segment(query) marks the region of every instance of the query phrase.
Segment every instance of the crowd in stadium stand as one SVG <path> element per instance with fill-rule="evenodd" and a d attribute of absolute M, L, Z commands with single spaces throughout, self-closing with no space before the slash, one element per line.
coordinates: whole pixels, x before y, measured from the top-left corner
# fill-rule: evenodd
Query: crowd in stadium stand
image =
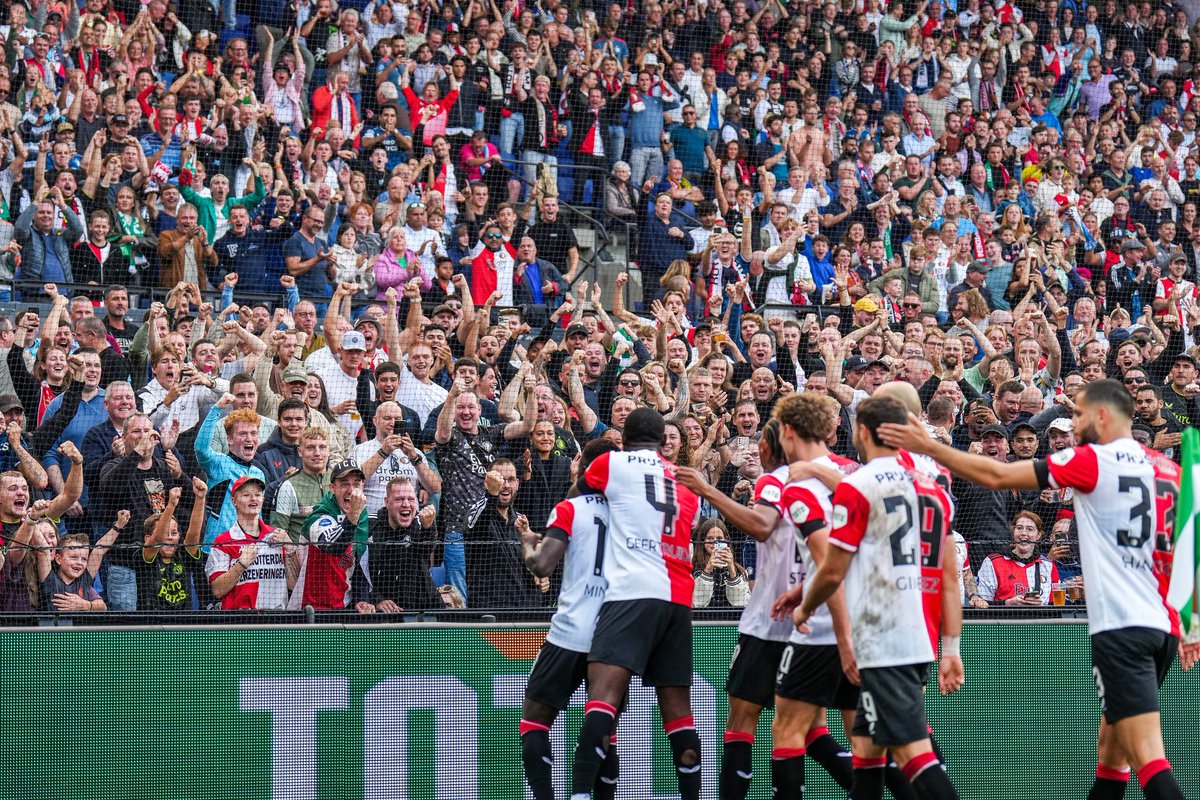
<path fill-rule="evenodd" d="M 19 311 L 1 317 L 0 610 L 51 611 L 346 608 L 369 612 L 553 607 L 557 581 L 533 577 L 521 558 L 520 533 L 540 530 L 575 482 L 580 445 L 602 436 L 621 442 L 623 420 L 646 404 L 667 416 L 664 460 L 701 469 L 718 491 L 748 504 L 761 469 L 757 436 L 780 395 L 808 390 L 836 397 L 844 410 L 832 450 L 856 459 L 849 432 L 857 404 L 889 380 L 914 384 L 931 437 L 1002 460 L 1039 457 L 1075 445 L 1071 399 L 1088 381 L 1117 376 L 1136 398 L 1138 440 L 1178 460 L 1182 429 L 1198 418 L 1200 103 L 1189 15 L 1175 2 L 692 0 L 568 3 L 561 0 L 253 0 L 20 2 L 0 1 L 0 300 Z M 1084 603 L 1070 491 L 997 492 L 954 480 L 965 606 Z M 740 606 L 754 589 L 754 543 L 707 505 L 695 536 L 696 606 Z"/>

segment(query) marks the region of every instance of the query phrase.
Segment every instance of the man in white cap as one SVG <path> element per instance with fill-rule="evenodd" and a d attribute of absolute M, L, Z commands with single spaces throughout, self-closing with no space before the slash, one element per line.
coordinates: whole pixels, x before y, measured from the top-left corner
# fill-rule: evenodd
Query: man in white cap
<path fill-rule="evenodd" d="M 356 406 L 359 376 L 362 370 L 366 349 L 366 342 L 362 333 L 356 329 L 344 332 L 337 353 L 337 363 L 322 369 L 317 373 L 325 385 L 328 403 L 332 411 L 339 415 L 340 421 L 346 428 L 352 438 L 356 438 L 362 426 L 361 417 Z M 370 390 L 373 398 L 374 392 L 373 385 Z"/>

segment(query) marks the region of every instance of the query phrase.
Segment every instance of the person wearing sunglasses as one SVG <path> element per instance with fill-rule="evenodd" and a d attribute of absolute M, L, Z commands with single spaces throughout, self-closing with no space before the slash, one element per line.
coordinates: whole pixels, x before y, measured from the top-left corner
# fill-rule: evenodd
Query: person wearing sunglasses
<path fill-rule="evenodd" d="M 482 307 L 494 293 L 499 293 L 498 303 L 502 306 L 513 306 L 514 275 L 516 262 L 516 252 L 510 242 L 505 242 L 498 223 L 494 220 L 489 220 L 483 227 L 480 238 L 485 248 L 472 260 L 471 279 L 471 291 L 475 305 Z"/>

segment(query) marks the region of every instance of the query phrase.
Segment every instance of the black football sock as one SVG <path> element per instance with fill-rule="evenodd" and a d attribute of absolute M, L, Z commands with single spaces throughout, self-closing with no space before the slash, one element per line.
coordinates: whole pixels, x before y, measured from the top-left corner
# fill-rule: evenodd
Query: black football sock
<path fill-rule="evenodd" d="M 616 745 L 617 739 L 615 732 L 610 736 L 608 752 L 601 765 L 598 780 L 595 786 L 594 797 L 598 800 L 614 800 L 619 778 L 619 758 Z"/>
<path fill-rule="evenodd" d="M 694 717 L 688 716 L 663 723 L 670 743 L 676 770 L 681 800 L 699 800 L 702 782 L 701 767 L 701 742 L 695 727 Z"/>
<path fill-rule="evenodd" d="M 772 750 L 771 761 L 772 796 L 773 800 L 802 800 L 805 786 L 804 765 L 805 748 L 776 748 Z"/>
<path fill-rule="evenodd" d="M 903 770 L 918 797 L 924 800 L 959 800 L 959 796 L 947 773 L 942 769 L 940 761 L 933 752 L 928 752 L 912 758 L 904 765 Z"/>
<path fill-rule="evenodd" d="M 752 758 L 754 734 L 741 731 L 726 730 L 724 734 L 723 754 L 719 780 L 718 796 L 719 800 L 745 800 L 750 788 L 753 772 Z"/>
<path fill-rule="evenodd" d="M 887 763 L 887 757 L 871 758 L 860 758 L 855 755 L 852 759 L 853 773 L 853 780 L 849 795 L 849 800 L 881 800 L 883 794 L 884 778 L 884 773 Z"/>
<path fill-rule="evenodd" d="M 1087 796 L 1087 800 L 1123 800 L 1130 777 L 1130 769 L 1121 770 L 1102 764 L 1097 765 L 1095 781 Z"/>
<path fill-rule="evenodd" d="M 827 726 L 809 730 L 806 742 L 807 755 L 817 762 L 841 788 L 848 791 L 851 787 L 853 780 L 853 766 L 850 754 L 829 732 Z"/>
<path fill-rule="evenodd" d="M 1169 761 L 1164 758 L 1146 763 L 1138 772 L 1138 779 L 1147 800 L 1185 800 L 1185 796 L 1173 774 Z"/>
<path fill-rule="evenodd" d="M 919 800 L 917 795 L 908 779 L 898 765 L 889 759 L 883 773 L 884 784 L 895 800 Z"/>
<path fill-rule="evenodd" d="M 526 781 L 535 800 L 554 800 L 552 776 L 553 754 L 549 734 L 549 725 L 522 720 L 519 727 L 522 750 L 522 758 Z"/>
<path fill-rule="evenodd" d="M 607 756 L 607 741 L 613 730 L 617 711 L 612 705 L 598 701 L 588 701 L 585 706 L 585 715 L 575 750 L 572 777 L 572 796 L 576 798 L 590 798 L 598 777 L 601 765 Z"/>

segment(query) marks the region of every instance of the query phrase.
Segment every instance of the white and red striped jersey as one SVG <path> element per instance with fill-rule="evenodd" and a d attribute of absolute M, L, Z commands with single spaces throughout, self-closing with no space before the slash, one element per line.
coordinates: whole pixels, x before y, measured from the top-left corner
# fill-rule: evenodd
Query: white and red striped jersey
<path fill-rule="evenodd" d="M 947 493 L 947 497 L 953 501 L 949 496 L 952 486 L 952 472 L 929 456 L 921 453 L 915 453 L 905 450 L 899 450 L 897 457 L 899 462 L 907 468 L 915 470 L 931 478 Z"/>
<path fill-rule="evenodd" d="M 206 573 L 210 584 L 224 574 L 241 555 L 243 547 L 252 543 L 257 545 L 257 557 L 250 567 L 244 569 L 233 589 L 220 600 L 224 610 L 244 609 L 267 610 L 280 610 L 285 608 L 288 592 L 282 546 L 264 541 L 275 529 L 259 519 L 258 529 L 252 536 L 236 523 L 232 528 L 218 535 L 212 545 L 206 565 Z"/>
<path fill-rule="evenodd" d="M 894 456 L 877 457 L 841 482 L 833 495 L 831 544 L 854 553 L 844 583 L 858 666 L 867 668 L 929 663 L 935 659 L 928 635 L 922 599 L 920 498 L 914 483 L 914 474 Z"/>
<path fill-rule="evenodd" d="M 754 588 L 740 618 L 738 632 L 764 640 L 786 642 L 794 626 L 789 619 L 778 621 L 771 618 L 771 609 L 774 599 L 804 579 L 804 567 L 794 529 L 782 503 L 789 469 L 786 464 L 771 472 L 762 474 L 756 482 L 754 497 L 756 505 L 768 505 L 781 515 L 767 540 L 756 542 L 756 568 Z"/>
<path fill-rule="evenodd" d="M 952 527 L 953 506 L 948 490 L 941 482 L 942 475 L 934 476 L 915 469 L 912 473 L 918 500 L 918 523 L 920 538 L 921 591 L 926 628 L 932 649 L 936 653 L 938 649 L 943 611 L 942 598 L 944 560 L 948 549 L 954 547 L 957 567 L 961 576 L 961 563 L 957 561 L 957 546 Z"/>
<path fill-rule="evenodd" d="M 585 653 L 590 650 L 597 615 L 604 601 L 607 583 L 603 575 L 605 549 L 610 527 L 609 506 L 605 495 L 587 494 L 564 500 L 558 503 L 548 519 L 545 535 L 558 538 L 568 545 L 563 568 L 562 587 L 546 639 L 555 645 L 571 651 Z"/>
<path fill-rule="evenodd" d="M 1087 609 L 1091 634 L 1128 627 L 1147 627 L 1179 635 L 1179 615 L 1166 604 L 1165 597 L 1172 535 L 1181 474 L 1179 466 L 1162 455 L 1141 446 L 1129 437 L 1102 444 L 1091 444 L 1060 451 L 1037 465 L 1043 484 L 1056 489 L 1073 487 L 1075 516 L 1079 529 L 1080 560 L 1088 596 Z"/>
<path fill-rule="evenodd" d="M 608 580 L 607 601 L 642 599 L 660 599 L 691 607 L 694 587 L 691 556 L 691 534 L 699 514 L 699 498 L 675 480 L 673 466 L 652 449 L 604 453 L 592 462 L 585 473 L 585 484 L 607 496 L 610 510 L 611 530 L 605 546 L 605 575 Z"/>
<path fill-rule="evenodd" d="M 994 553 L 986 558 L 981 565 L 977 577 L 979 595 L 990 603 L 999 603 L 1019 595 L 1036 592 L 1045 606 L 1050 604 L 1052 584 L 1059 581 L 1057 566 L 1041 554 L 1029 562 L 1019 560 L 1010 555 Z"/>
<path fill-rule="evenodd" d="M 1166 300 L 1177 287 L 1181 293 L 1176 314 L 1185 331 L 1188 330 L 1186 315 L 1191 306 L 1196 302 L 1198 292 L 1196 284 L 1187 280 L 1176 281 L 1170 277 L 1166 276 L 1158 280 L 1156 286 L 1155 300 Z M 1154 312 L 1155 316 L 1161 319 L 1172 313 L 1168 306 L 1160 311 Z"/>
<path fill-rule="evenodd" d="M 825 484 L 815 479 L 809 479 L 790 484 L 785 488 L 783 506 L 796 534 L 796 548 L 803 564 L 805 575 L 812 575 L 816 570 L 816 564 L 808 544 L 809 537 L 824 528 L 828 528 L 832 514 L 832 493 Z M 829 645 L 836 644 L 832 618 L 827 605 L 823 604 L 815 611 L 807 624 L 809 632 L 803 633 L 791 626 L 790 641 L 807 645 Z M 856 462 L 831 452 L 811 462 L 836 469 L 846 475 L 853 473 L 860 465 Z"/>

